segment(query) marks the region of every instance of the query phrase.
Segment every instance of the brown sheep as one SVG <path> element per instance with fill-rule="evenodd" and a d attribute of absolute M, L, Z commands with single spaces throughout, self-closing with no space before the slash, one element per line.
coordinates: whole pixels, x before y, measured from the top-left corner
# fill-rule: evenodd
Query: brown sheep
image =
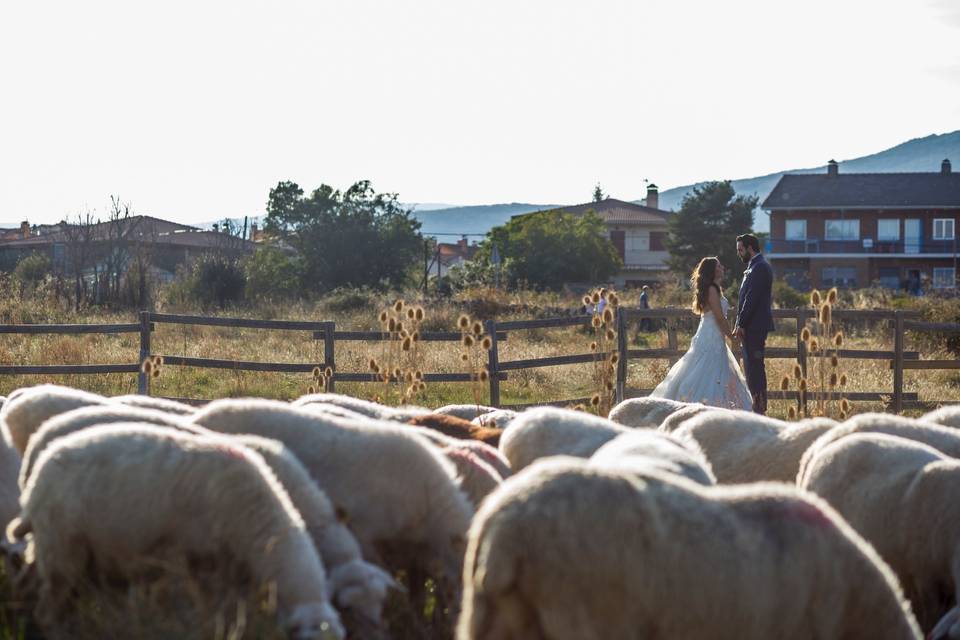
<path fill-rule="evenodd" d="M 500 436 L 503 430 L 498 428 L 480 426 L 463 419 L 450 415 L 431 413 L 409 419 L 408 424 L 429 428 L 439 432 L 449 437 L 466 440 L 478 440 L 496 448 L 499 446 Z"/>

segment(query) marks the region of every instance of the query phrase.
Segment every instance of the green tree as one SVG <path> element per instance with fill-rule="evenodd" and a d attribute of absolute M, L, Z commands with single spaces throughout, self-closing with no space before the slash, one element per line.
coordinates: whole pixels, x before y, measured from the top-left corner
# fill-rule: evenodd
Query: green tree
<path fill-rule="evenodd" d="M 298 251 L 302 265 L 301 283 L 304 290 L 321 292 L 343 286 L 399 286 L 409 279 L 412 267 L 422 259 L 422 238 L 419 232 L 420 223 L 398 203 L 396 194 L 376 193 L 367 181 L 359 181 L 343 192 L 323 184 L 307 197 L 296 183 L 285 181 L 270 191 L 265 230 L 288 243 Z"/>
<path fill-rule="evenodd" d="M 252 300 L 282 300 L 296 297 L 300 290 L 300 264 L 296 257 L 290 256 L 278 247 L 268 246 L 258 247 L 255 253 L 243 260 L 243 271 L 247 278 L 246 297 Z"/>
<path fill-rule="evenodd" d="M 680 210 L 671 217 L 666 245 L 670 253 L 669 265 L 672 271 L 683 277 L 688 277 L 700 259 L 706 256 L 717 256 L 730 274 L 728 278 L 738 280 L 745 267 L 741 262 L 736 251 L 736 237 L 751 230 L 754 210 L 759 202 L 757 196 L 737 196 L 729 181 L 713 181 L 697 187 L 683 199 Z"/>
<path fill-rule="evenodd" d="M 593 202 L 598 202 L 602 201 L 605 197 L 604 193 L 599 182 L 595 186 L 593 193 Z"/>
<path fill-rule="evenodd" d="M 491 230 L 479 249 L 475 259 L 489 263 L 492 246 L 496 245 L 505 265 L 504 275 L 509 285 L 524 283 L 537 288 L 557 289 L 567 282 L 585 282 L 594 283 L 606 281 L 620 269 L 622 262 L 614 246 L 609 240 L 605 223 L 592 210 L 578 217 L 557 209 L 516 217 L 505 224 Z"/>

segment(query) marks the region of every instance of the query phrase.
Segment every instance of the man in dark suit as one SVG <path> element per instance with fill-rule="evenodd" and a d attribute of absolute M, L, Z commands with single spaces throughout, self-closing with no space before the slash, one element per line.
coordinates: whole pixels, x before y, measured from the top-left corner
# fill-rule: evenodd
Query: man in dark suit
<path fill-rule="evenodd" d="M 646 285 L 643 285 L 639 299 L 641 309 L 649 309 L 650 307 L 648 293 L 650 288 Z M 649 318 L 645 317 L 640 319 L 640 330 L 647 332 L 651 331 L 651 322 Z"/>
<path fill-rule="evenodd" d="M 761 415 L 765 414 L 767 403 L 767 382 L 764 359 L 767 334 L 775 328 L 772 315 L 772 294 L 773 272 L 771 267 L 760 252 L 758 239 L 753 234 L 745 234 L 737 237 L 737 250 L 741 261 L 747 264 L 739 294 L 737 319 L 733 333 L 741 341 L 746 380 L 753 399 L 753 411 Z"/>

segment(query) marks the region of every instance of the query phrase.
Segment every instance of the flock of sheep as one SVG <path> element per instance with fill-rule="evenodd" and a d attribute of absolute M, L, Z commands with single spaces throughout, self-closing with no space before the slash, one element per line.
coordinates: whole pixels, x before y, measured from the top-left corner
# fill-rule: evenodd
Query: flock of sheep
<path fill-rule="evenodd" d="M 435 620 L 417 632 L 428 638 L 453 633 L 461 640 L 660 638 L 905 638 L 960 639 L 960 406 L 943 408 L 918 419 L 866 413 L 839 423 L 823 418 L 788 423 L 743 412 L 652 398 L 630 399 L 613 408 L 608 419 L 548 406 L 518 413 L 481 406 L 388 407 L 336 394 L 312 394 L 291 402 L 221 399 L 198 409 L 158 398 L 131 396 L 109 398 L 55 385 L 18 389 L 0 402 L 0 520 L 7 524 L 2 546 L 7 581 L 33 603 L 33 615 L 49 637 L 69 637 L 81 603 L 126 593 L 175 570 L 218 576 L 213 588 L 267 589 L 282 633 L 294 639 L 410 637 L 387 611 L 400 598 L 414 618 Z"/>

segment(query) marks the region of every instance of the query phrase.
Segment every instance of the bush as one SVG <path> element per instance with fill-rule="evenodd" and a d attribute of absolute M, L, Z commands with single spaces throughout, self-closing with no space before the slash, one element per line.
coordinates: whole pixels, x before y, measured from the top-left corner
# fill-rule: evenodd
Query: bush
<path fill-rule="evenodd" d="M 806 307 L 809 301 L 808 296 L 801 292 L 793 288 L 783 280 L 775 280 L 772 287 L 773 300 L 777 307 L 787 309 L 793 309 Z"/>
<path fill-rule="evenodd" d="M 359 288 L 337 288 L 325 297 L 324 300 L 329 310 L 335 313 L 342 313 L 375 308 L 379 307 L 379 296 L 372 290 L 366 287 Z"/>
<path fill-rule="evenodd" d="M 43 281 L 47 276 L 51 274 L 52 268 L 51 261 L 47 255 L 39 252 L 35 252 L 20 259 L 15 267 L 14 274 L 17 279 L 25 285 L 32 287 Z"/>
<path fill-rule="evenodd" d="M 196 303 L 203 307 L 208 307 L 215 304 L 222 309 L 229 303 L 235 303 L 242 300 L 246 284 L 246 278 L 240 265 L 237 261 L 218 256 L 204 256 L 187 267 L 178 270 L 179 278 L 168 287 L 167 298 L 175 304 Z"/>
<path fill-rule="evenodd" d="M 275 247 L 266 246 L 257 249 L 255 253 L 243 262 L 243 272 L 246 279 L 245 294 L 248 299 L 265 301 L 299 297 L 302 266 L 298 259 Z"/>

